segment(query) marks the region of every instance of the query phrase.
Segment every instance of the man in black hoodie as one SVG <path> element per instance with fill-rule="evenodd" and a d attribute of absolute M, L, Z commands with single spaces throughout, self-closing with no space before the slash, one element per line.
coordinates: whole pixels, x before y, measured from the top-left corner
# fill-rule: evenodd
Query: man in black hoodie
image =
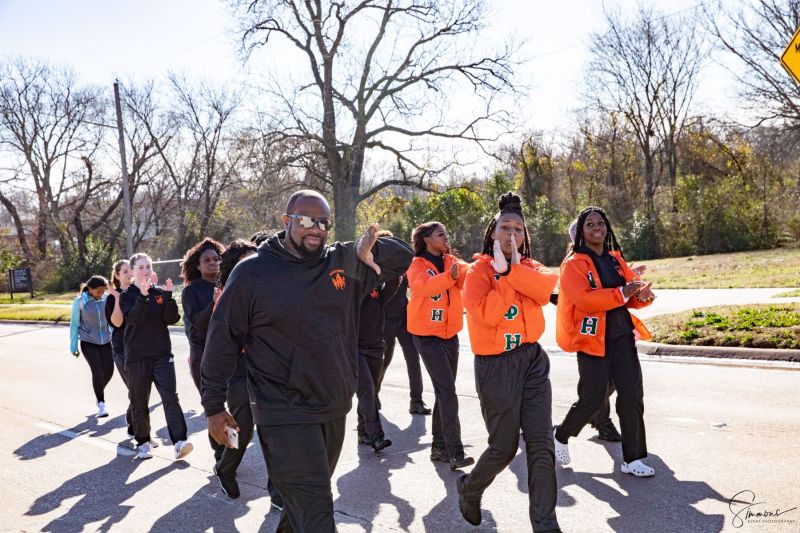
<path fill-rule="evenodd" d="M 208 417 L 209 432 L 220 443 L 226 442 L 225 426 L 236 428 L 235 420 L 224 409 L 226 388 L 241 350 L 245 348 L 251 405 L 268 471 L 285 502 L 277 531 L 334 533 L 335 527 L 330 479 L 343 445 L 346 413 L 350 410 L 357 383 L 357 344 L 360 301 L 383 278 L 396 277 L 405 272 L 414 254 L 405 242 L 391 238 L 377 238 L 377 224 L 372 225 L 358 242 L 325 244 L 331 227 L 329 203 L 318 193 L 306 190 L 291 195 L 283 220 L 286 229 L 259 246 L 258 253 L 237 264 L 212 315 L 202 365 L 203 406 Z"/>

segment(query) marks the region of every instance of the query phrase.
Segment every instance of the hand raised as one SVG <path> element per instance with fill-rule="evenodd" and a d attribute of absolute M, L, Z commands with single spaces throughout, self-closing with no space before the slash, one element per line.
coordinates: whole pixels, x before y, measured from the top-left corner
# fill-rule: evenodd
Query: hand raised
<path fill-rule="evenodd" d="M 148 296 L 149 290 L 153 284 L 152 283 L 151 281 L 144 281 L 139 284 L 139 288 L 142 295 L 144 296 Z"/>
<path fill-rule="evenodd" d="M 450 275 L 453 280 L 457 280 L 459 276 L 459 266 L 457 262 L 454 262 L 450 269 Z"/>
<path fill-rule="evenodd" d="M 632 296 L 639 290 L 646 285 L 646 282 L 638 280 L 633 280 L 625 285 L 623 288 L 623 293 L 626 299 Z"/>
<path fill-rule="evenodd" d="M 515 238 L 513 234 L 511 236 L 512 251 L 511 258 L 511 263 L 512 265 L 516 264 L 520 264 L 521 258 L 518 249 L 518 245 Z"/>
<path fill-rule="evenodd" d="M 636 296 L 639 301 L 644 302 L 652 302 L 656 297 L 652 290 L 651 285 L 652 287 L 652 282 L 648 282 L 641 290 L 637 292 Z"/>
<path fill-rule="evenodd" d="M 356 247 L 356 252 L 359 259 L 365 264 L 374 270 L 378 274 L 382 273 L 381 272 L 380 266 L 375 263 L 372 249 L 378 238 L 377 233 L 379 230 L 379 223 L 372 223 L 367 229 L 363 236 L 358 241 Z"/>
<path fill-rule="evenodd" d="M 165 283 L 164 290 L 170 292 L 174 290 L 174 287 L 173 282 L 171 278 L 167 278 L 167 279 Z"/>
<path fill-rule="evenodd" d="M 495 240 L 493 250 L 494 259 L 491 263 L 497 273 L 503 274 L 509 269 L 508 263 L 505 257 L 499 240 Z"/>
<path fill-rule="evenodd" d="M 632 272 L 638 276 L 641 277 L 647 270 L 647 266 L 645 265 L 639 265 L 635 267 L 631 267 Z M 632 263 L 628 266 L 630 266 L 634 263 Z"/>

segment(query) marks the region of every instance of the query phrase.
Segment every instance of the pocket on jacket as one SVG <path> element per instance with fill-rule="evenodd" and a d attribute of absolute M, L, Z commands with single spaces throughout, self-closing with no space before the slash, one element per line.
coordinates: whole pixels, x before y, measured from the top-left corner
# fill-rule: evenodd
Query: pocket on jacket
<path fill-rule="evenodd" d="M 356 353 L 355 348 L 348 345 L 344 334 L 341 332 L 327 338 L 295 346 L 292 357 L 290 373 L 286 385 L 287 392 L 299 394 L 305 406 L 320 407 L 349 402 L 356 390 L 357 380 Z"/>

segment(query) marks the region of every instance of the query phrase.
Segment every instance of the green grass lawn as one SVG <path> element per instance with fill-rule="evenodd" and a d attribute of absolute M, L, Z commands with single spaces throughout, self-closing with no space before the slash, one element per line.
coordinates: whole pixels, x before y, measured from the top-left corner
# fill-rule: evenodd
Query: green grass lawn
<path fill-rule="evenodd" d="M 794 289 L 796 290 L 792 290 L 780 293 L 773 296 L 775 298 L 797 297 L 800 297 L 800 289 Z"/>
<path fill-rule="evenodd" d="M 57 322 L 70 320 L 71 310 L 71 306 L 67 305 L 48 305 L 26 304 L 21 304 L 17 305 L 6 305 L 0 306 L 0 320 L 40 320 Z"/>
<path fill-rule="evenodd" d="M 658 316 L 648 319 L 647 324 L 653 335 L 652 341 L 667 344 L 718 346 L 732 346 L 766 348 L 779 348 L 800 349 L 800 304 L 771 304 L 709 307 L 678 313 Z"/>
<path fill-rule="evenodd" d="M 648 270 L 642 278 L 653 282 L 654 288 L 744 288 L 777 287 L 800 288 L 800 248 L 783 248 L 773 250 L 672 258 L 634 262 L 647 265 Z"/>

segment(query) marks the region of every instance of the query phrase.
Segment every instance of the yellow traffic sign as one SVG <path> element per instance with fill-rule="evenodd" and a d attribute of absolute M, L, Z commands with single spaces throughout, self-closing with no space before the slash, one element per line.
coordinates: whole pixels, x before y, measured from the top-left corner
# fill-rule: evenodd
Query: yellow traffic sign
<path fill-rule="evenodd" d="M 800 28 L 797 29 L 791 40 L 782 54 L 780 59 L 781 63 L 797 83 L 800 83 Z"/>

